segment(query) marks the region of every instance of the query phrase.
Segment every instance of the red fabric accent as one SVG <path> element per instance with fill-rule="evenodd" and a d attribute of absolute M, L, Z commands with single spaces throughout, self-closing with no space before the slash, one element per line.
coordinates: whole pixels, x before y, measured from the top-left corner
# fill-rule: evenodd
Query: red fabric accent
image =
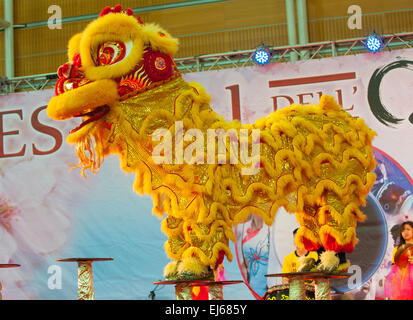
<path fill-rule="evenodd" d="M 79 53 L 76 53 L 73 58 L 73 63 L 75 66 L 80 67 L 81 65 L 81 57 Z"/>
<path fill-rule="evenodd" d="M 348 253 L 352 253 L 354 251 L 354 247 L 352 243 L 349 243 L 347 244 L 343 247 L 342 252 Z"/>
<path fill-rule="evenodd" d="M 115 51 L 111 45 L 105 45 L 105 43 L 103 43 L 99 45 L 97 50 L 98 54 L 98 61 L 99 65 L 110 65 L 122 60 L 125 57 L 126 53 L 126 48 L 124 43 L 116 41 L 116 44 L 119 46 L 120 54 L 116 56 L 116 52 Z"/>
<path fill-rule="evenodd" d="M 209 300 L 208 291 L 208 287 L 206 286 L 201 286 L 199 287 L 200 289 L 199 294 L 197 295 L 194 294 L 192 290 L 192 296 L 193 300 Z"/>
<path fill-rule="evenodd" d="M 255 237 L 255 236 L 260 230 L 251 231 L 251 230 L 249 227 L 246 231 L 247 235 L 243 238 L 242 243 L 243 244 L 252 238 Z"/>
<path fill-rule="evenodd" d="M 55 85 L 55 89 L 54 87 L 55 92 L 55 96 L 57 96 L 63 92 L 62 86 L 62 82 L 61 80 L 63 79 L 58 79 Z"/>
<path fill-rule="evenodd" d="M 69 78 L 80 78 L 84 77 L 83 74 L 79 73 L 79 67 L 73 64 L 72 64 L 69 75 Z"/>
<path fill-rule="evenodd" d="M 59 78 L 55 85 L 55 95 L 58 95 L 68 91 L 67 85 L 71 84 L 71 88 L 74 89 L 88 82 L 83 73 L 80 72 L 79 69 L 81 65 L 80 55 L 76 54 L 74 57 L 74 63 L 69 62 L 62 65 L 58 68 L 57 74 Z"/>
<path fill-rule="evenodd" d="M 166 80 L 173 75 L 172 60 L 170 56 L 166 54 L 160 52 L 156 52 L 149 50 L 143 54 L 145 70 L 151 80 L 155 82 Z M 164 59 L 164 63 L 161 68 L 163 69 L 157 68 L 159 59 Z"/>
<path fill-rule="evenodd" d="M 150 79 L 148 74 L 145 68 L 143 61 L 137 65 L 129 74 L 125 75 L 125 79 L 119 78 L 114 79 L 118 84 L 118 92 L 121 97 L 139 89 L 147 87 L 153 83 Z"/>
<path fill-rule="evenodd" d="M 217 260 L 216 265 L 217 266 L 223 263 L 224 257 L 225 257 L 225 253 L 222 249 L 220 252 L 219 250 L 219 255 Z"/>
<path fill-rule="evenodd" d="M 335 238 L 328 234 L 326 236 L 326 240 L 324 244 L 324 248 L 327 250 L 331 250 L 336 252 L 340 252 L 351 253 L 354 251 L 354 247 L 351 241 L 350 243 L 349 243 L 344 246 L 339 245 L 336 240 Z"/>
<path fill-rule="evenodd" d="M 303 237 L 303 242 L 304 246 L 307 251 L 316 251 L 322 246 L 310 240 L 305 237 Z"/>
<path fill-rule="evenodd" d="M 57 74 L 59 78 L 67 78 L 69 75 L 70 67 L 70 63 L 66 63 L 62 65 L 58 68 Z"/>
<path fill-rule="evenodd" d="M 112 125 L 111 123 L 103 122 L 103 124 L 106 128 L 111 129 Z"/>
<path fill-rule="evenodd" d="M 134 91 L 136 89 L 126 86 L 120 86 L 118 89 L 119 96 L 121 96 L 121 97 L 129 93 Z"/>

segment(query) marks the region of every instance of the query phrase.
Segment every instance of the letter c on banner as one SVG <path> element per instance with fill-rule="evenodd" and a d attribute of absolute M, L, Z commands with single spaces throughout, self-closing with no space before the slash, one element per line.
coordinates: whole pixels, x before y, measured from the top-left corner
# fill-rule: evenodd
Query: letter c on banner
<path fill-rule="evenodd" d="M 411 69 L 408 67 L 413 66 L 413 61 L 405 60 L 398 60 L 400 61 L 393 62 L 383 67 L 376 69 L 371 78 L 369 82 L 368 89 L 368 100 L 371 110 L 373 114 L 380 122 L 389 127 L 394 127 L 390 124 L 397 124 L 401 122 L 406 119 L 397 118 L 390 113 L 384 105 L 381 100 L 380 95 L 380 86 L 384 76 L 390 71 L 394 69 L 401 68 Z M 413 123 L 413 118 L 412 113 L 409 117 L 409 121 Z"/>

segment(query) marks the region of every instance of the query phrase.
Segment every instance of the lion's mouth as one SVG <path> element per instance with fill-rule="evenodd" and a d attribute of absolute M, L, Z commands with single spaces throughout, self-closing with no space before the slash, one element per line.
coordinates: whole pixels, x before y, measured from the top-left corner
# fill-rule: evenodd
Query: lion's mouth
<path fill-rule="evenodd" d="M 79 130 L 86 125 L 90 123 L 98 120 L 104 116 L 110 111 L 110 107 L 106 105 L 97 108 L 89 112 L 83 113 L 79 113 L 72 116 L 77 117 L 85 117 L 84 121 L 78 126 L 70 131 L 71 134 Z"/>

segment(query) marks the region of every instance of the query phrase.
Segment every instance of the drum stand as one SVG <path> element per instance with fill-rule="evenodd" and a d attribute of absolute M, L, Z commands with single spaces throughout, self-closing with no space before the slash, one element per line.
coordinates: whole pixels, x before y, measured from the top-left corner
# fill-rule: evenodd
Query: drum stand
<path fill-rule="evenodd" d="M 309 272 L 305 273 L 292 273 L 270 274 L 264 276 L 269 277 L 284 277 L 289 279 L 289 294 L 290 300 L 306 300 L 305 287 L 305 280 L 314 280 L 315 286 L 315 300 L 331 300 L 330 291 L 330 279 L 348 278 L 351 274 L 334 274 L 315 272 Z"/>
<path fill-rule="evenodd" d="M 153 283 L 156 285 L 175 285 L 175 294 L 177 300 L 192 300 L 192 288 L 198 286 L 208 286 L 208 300 L 223 300 L 223 286 L 228 285 L 241 283 L 244 282 L 239 280 L 233 281 L 221 281 L 199 280 L 180 280 L 170 281 L 158 281 Z"/>
<path fill-rule="evenodd" d="M 57 259 L 57 261 L 62 262 L 78 262 L 78 300 L 95 300 L 94 292 L 93 279 L 92 262 L 97 261 L 112 261 L 114 258 L 70 258 L 66 259 Z"/>
<path fill-rule="evenodd" d="M 0 269 L 3 268 L 16 268 L 21 266 L 18 264 L 0 264 Z M 0 284 L 0 300 L 2 300 L 2 296 L 1 292 L 2 288 L 1 281 Z"/>

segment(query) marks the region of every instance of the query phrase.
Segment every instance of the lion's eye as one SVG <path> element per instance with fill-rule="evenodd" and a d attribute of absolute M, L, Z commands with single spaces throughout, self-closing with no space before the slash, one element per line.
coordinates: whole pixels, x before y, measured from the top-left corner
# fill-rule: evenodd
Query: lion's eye
<path fill-rule="evenodd" d="M 113 41 L 108 41 L 99 45 L 97 51 L 96 64 L 100 66 L 107 65 L 112 65 L 117 63 L 123 60 L 127 54 L 127 48 L 123 42 Z"/>

